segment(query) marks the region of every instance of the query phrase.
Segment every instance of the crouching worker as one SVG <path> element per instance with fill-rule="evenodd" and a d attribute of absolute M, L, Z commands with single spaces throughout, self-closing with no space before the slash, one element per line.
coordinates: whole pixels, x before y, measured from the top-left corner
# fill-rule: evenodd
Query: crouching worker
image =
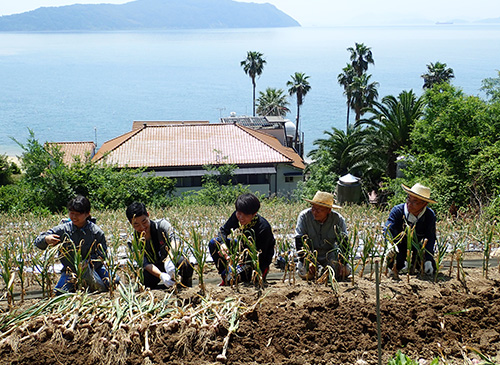
<path fill-rule="evenodd" d="M 295 241 L 299 259 L 297 267 L 299 276 L 304 279 L 309 280 L 313 279 L 317 274 L 322 275 L 317 271 L 319 264 L 325 269 L 329 266 L 334 270 L 336 280 L 344 280 L 350 273 L 350 268 L 346 262 L 347 227 L 344 218 L 338 213 L 332 209 L 340 209 L 341 207 L 334 204 L 334 199 L 333 194 L 325 192 L 317 191 L 312 200 L 304 199 L 311 203 L 311 207 L 300 212 L 297 221 L 295 232 Z M 304 249 L 304 243 L 309 247 Z"/>
<path fill-rule="evenodd" d="M 69 220 L 65 220 L 59 225 L 39 235 L 34 242 L 38 248 L 43 249 L 59 245 L 59 258 L 63 266 L 60 278 L 55 288 L 55 293 L 72 292 L 76 290 L 79 282 L 90 291 L 107 291 L 109 287 L 109 276 L 104 264 L 107 250 L 105 235 L 101 228 L 95 224 L 95 220 L 90 216 L 90 201 L 85 197 L 80 195 L 69 201 L 67 207 L 69 214 Z"/>
<path fill-rule="evenodd" d="M 144 285 L 149 288 L 154 289 L 161 284 L 167 287 L 171 287 L 176 284 L 175 277 L 175 269 L 181 277 L 181 284 L 186 287 L 192 287 L 192 282 L 193 268 L 187 259 L 182 255 L 174 263 L 169 255 L 171 247 L 173 250 L 179 249 L 180 241 L 170 223 L 165 219 L 151 220 L 144 204 L 139 202 L 134 202 L 127 207 L 126 214 L 127 218 L 134 230 L 133 240 L 137 243 L 145 243 L 143 263 Z M 133 242 L 129 242 L 130 247 Z"/>
<path fill-rule="evenodd" d="M 396 273 L 400 271 L 404 268 L 407 261 L 407 250 L 406 227 L 413 227 L 420 249 L 423 249 L 424 270 L 426 274 L 431 275 L 435 272 L 436 268 L 435 260 L 433 256 L 436 237 L 436 217 L 434 212 L 428 206 L 429 203 L 437 203 L 430 198 L 430 188 L 417 183 L 410 188 L 402 184 L 402 188 L 407 194 L 406 202 L 395 206 L 391 210 L 387 221 L 385 225 L 385 231 L 386 235 L 390 235 L 396 246 L 397 252 L 394 266 L 394 258 L 388 260 L 387 267 L 394 270 L 390 273 L 397 277 Z M 417 262 L 418 250 L 416 246 L 412 245 L 412 261 L 411 270 L 421 263 Z M 420 246 L 425 242 L 425 247 Z"/>
<path fill-rule="evenodd" d="M 259 265 L 262 275 L 262 281 L 266 278 L 274 253 L 275 239 L 270 225 L 267 220 L 258 214 L 260 207 L 260 201 L 254 194 L 248 193 L 239 196 L 235 203 L 235 210 L 226 222 L 220 229 L 218 237 L 212 239 L 209 243 L 209 250 L 213 260 L 222 278 L 221 286 L 230 285 L 232 280 L 238 280 L 238 282 L 251 282 L 254 269 L 251 258 L 248 252 L 248 243 L 254 243 L 258 253 L 258 259 Z M 240 232 L 247 239 L 241 239 L 236 232 Z M 234 232 L 233 239 L 227 237 Z M 232 263 L 232 260 L 238 261 Z"/>

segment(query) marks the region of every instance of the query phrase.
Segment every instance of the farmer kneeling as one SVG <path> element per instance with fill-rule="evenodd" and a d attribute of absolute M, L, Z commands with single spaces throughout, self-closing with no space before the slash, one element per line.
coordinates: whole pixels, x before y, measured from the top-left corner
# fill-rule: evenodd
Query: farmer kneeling
<path fill-rule="evenodd" d="M 239 196 L 235 203 L 235 210 L 227 221 L 220 229 L 218 237 L 212 239 L 209 243 L 209 249 L 213 260 L 222 278 L 221 286 L 230 285 L 232 280 L 244 281 L 247 282 L 251 281 L 254 269 L 254 264 L 251 259 L 250 245 L 254 246 L 254 250 L 258 255 L 258 262 L 262 276 L 262 280 L 264 280 L 268 272 L 274 253 L 275 239 L 270 225 L 267 220 L 257 214 L 260 207 L 260 201 L 254 194 L 248 193 Z M 227 238 L 233 233 L 233 239 Z"/>
<path fill-rule="evenodd" d="M 133 241 L 128 242 L 130 248 L 134 244 L 141 250 L 145 247 L 144 251 L 143 264 L 144 285 L 149 288 L 153 289 L 157 288 L 160 283 L 167 287 L 171 287 L 176 284 L 175 277 L 176 269 L 181 278 L 181 284 L 186 287 L 192 287 L 192 282 L 193 268 L 182 252 L 176 253 L 170 251 L 179 249 L 180 241 L 170 223 L 165 219 L 151 220 L 144 204 L 139 202 L 134 202 L 127 207 L 126 214 L 127 218 L 134 229 Z"/>
<path fill-rule="evenodd" d="M 107 291 L 109 287 L 109 275 L 103 263 L 106 257 L 107 247 L 104 233 L 100 227 L 95 224 L 95 220 L 90 216 L 90 201 L 85 197 L 80 195 L 68 202 L 69 220 L 65 220 L 59 225 L 41 234 L 35 239 L 34 243 L 40 250 L 60 244 L 59 257 L 63 266 L 60 278 L 54 290 L 56 295 L 66 292 L 74 292 L 80 283 L 91 291 Z"/>
<path fill-rule="evenodd" d="M 417 262 L 418 250 L 425 250 L 421 253 L 424 263 L 424 270 L 426 274 L 431 275 L 435 272 L 436 268 L 435 260 L 433 256 L 436 237 L 436 217 L 434 212 L 428 207 L 428 203 L 437 203 L 430 198 L 430 188 L 417 183 L 410 188 L 402 184 L 402 188 L 407 194 L 406 202 L 398 205 L 392 208 L 385 226 L 385 231 L 386 235 L 390 235 L 397 249 L 395 267 L 394 264 L 394 259 L 388 259 L 387 267 L 393 269 L 392 274 L 397 277 L 396 273 L 403 269 L 407 261 L 408 241 L 405 236 L 408 228 L 413 229 L 416 236 L 416 242 L 420 247 L 413 244 L 411 250 L 412 254 L 411 269 L 420 263 Z M 421 246 L 425 243 L 425 247 Z"/>
<path fill-rule="evenodd" d="M 336 280 L 343 280 L 349 276 L 351 270 L 347 263 L 346 247 L 347 241 L 347 228 L 344 218 L 338 213 L 332 209 L 340 209 L 341 207 L 334 204 L 334 199 L 333 194 L 325 192 L 318 191 L 312 200 L 304 199 L 311 203 L 311 207 L 300 212 L 297 221 L 295 232 L 295 237 L 296 249 L 299 256 L 299 261 L 297 267 L 299 275 L 304 279 L 309 280 L 315 278 L 318 264 L 326 268 L 328 266 L 334 270 Z M 308 247 L 303 247 L 305 243 Z"/>

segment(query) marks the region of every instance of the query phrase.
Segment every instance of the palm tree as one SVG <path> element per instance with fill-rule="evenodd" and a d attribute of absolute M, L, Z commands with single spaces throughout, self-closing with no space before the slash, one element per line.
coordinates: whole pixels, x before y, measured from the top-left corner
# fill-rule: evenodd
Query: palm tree
<path fill-rule="evenodd" d="M 396 155 L 398 151 L 405 147 L 409 147 L 411 143 L 410 134 L 415 124 L 423 115 L 423 111 L 425 104 L 424 98 L 416 96 L 412 89 L 411 91 L 402 91 L 397 98 L 391 95 L 384 97 L 381 103 L 375 101 L 372 107 L 365 110 L 372 114 L 372 118 L 360 120 L 356 125 L 366 124 L 374 127 L 378 132 L 380 140 L 379 142 L 387 152 L 388 156 L 387 161 L 387 172 L 389 177 L 395 178 L 396 174 Z"/>
<path fill-rule="evenodd" d="M 299 123 L 300 117 L 300 108 L 303 103 L 304 96 L 310 91 L 311 87 L 308 81 L 309 77 L 305 75 L 305 73 L 296 72 L 294 75 L 291 75 L 292 80 L 287 82 L 288 92 L 290 96 L 295 94 L 297 99 L 297 107 L 296 126 L 295 137 L 294 139 L 296 147 L 298 143 Z"/>
<path fill-rule="evenodd" d="M 255 116 L 255 99 L 256 101 L 255 95 L 256 83 L 255 81 L 256 77 L 261 75 L 263 71 L 264 66 L 267 62 L 262 58 L 263 54 L 259 52 L 255 51 L 248 51 L 246 59 L 240 62 L 240 65 L 243 67 L 245 74 L 249 75 L 252 81 L 253 89 L 253 116 Z"/>
<path fill-rule="evenodd" d="M 325 138 L 314 141 L 313 144 L 318 147 L 309 152 L 308 156 L 313 160 L 306 169 L 306 173 L 309 176 L 304 187 L 313 193 L 318 190 L 333 191 L 336 187 L 337 177 L 345 174 L 350 173 L 363 178 L 363 184 L 365 188 L 378 190 L 380 180 L 386 166 L 386 162 L 384 158 L 377 140 L 375 138 L 376 134 L 373 127 L 363 129 L 359 126 L 350 125 L 345 132 L 336 128 L 324 132 Z"/>
<path fill-rule="evenodd" d="M 447 68 L 447 64 L 445 63 L 436 62 L 435 64 L 431 62 L 431 63 L 427 65 L 427 69 L 428 69 L 427 73 L 422 74 L 421 76 L 424 80 L 423 88 L 428 89 L 433 87 L 433 85 L 445 82 L 449 82 L 450 79 L 454 78 L 454 72 L 452 68 Z"/>
<path fill-rule="evenodd" d="M 369 64 L 375 64 L 372 55 L 371 48 L 366 46 L 362 43 L 355 43 L 355 47 L 350 47 L 346 49 L 352 54 L 350 56 L 351 64 L 355 71 L 358 77 L 367 71 Z"/>
<path fill-rule="evenodd" d="M 355 112 L 355 120 L 358 121 L 364 113 L 365 109 L 371 106 L 378 97 L 378 90 L 379 82 L 370 82 L 371 75 L 365 73 L 360 76 L 354 76 L 353 81 L 350 86 L 351 92 L 351 102 L 350 106 Z"/>
<path fill-rule="evenodd" d="M 365 141 L 366 131 L 359 127 L 349 126 L 345 132 L 336 128 L 332 128 L 332 131 L 324 131 L 326 138 L 315 140 L 313 144 L 319 147 L 310 151 L 308 157 L 312 158 L 314 162 L 312 164 L 319 162 L 321 155 L 327 150 L 330 163 L 330 171 L 338 176 L 348 173 L 360 168 L 367 159 L 367 157 L 371 152 L 367 147 Z"/>
<path fill-rule="evenodd" d="M 287 106 L 289 105 L 287 98 L 283 89 L 267 88 L 265 92 L 259 92 L 260 95 L 257 102 L 257 114 L 264 116 L 285 116 L 290 111 Z"/>
<path fill-rule="evenodd" d="M 337 78 L 338 83 L 344 88 L 344 94 L 347 99 L 347 106 L 346 131 L 349 127 L 349 114 L 351 106 L 352 94 L 352 87 L 351 87 L 355 73 L 354 67 L 350 64 L 347 64 L 345 68 L 342 68 L 343 72 L 338 75 Z"/>

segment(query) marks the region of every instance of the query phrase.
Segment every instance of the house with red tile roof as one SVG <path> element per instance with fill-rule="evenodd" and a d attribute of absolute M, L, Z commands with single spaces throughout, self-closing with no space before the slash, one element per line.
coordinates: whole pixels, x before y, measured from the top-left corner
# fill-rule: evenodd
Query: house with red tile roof
<path fill-rule="evenodd" d="M 298 181 L 302 180 L 305 167 L 304 161 L 292 148 L 284 146 L 276 137 L 262 130 L 258 130 L 238 124 L 216 124 L 204 122 L 135 122 L 132 131 L 105 142 L 92 159 L 97 162 L 103 160 L 118 167 L 145 168 L 159 176 L 164 176 L 177 179 L 176 187 L 177 193 L 201 188 L 202 176 L 208 173 L 202 166 L 231 164 L 236 166 L 233 181 L 250 186 L 251 190 L 268 195 L 275 194 L 281 196 L 289 195 L 297 186 Z"/>
<path fill-rule="evenodd" d="M 95 153 L 96 146 L 94 142 L 49 142 L 48 145 L 52 147 L 52 146 L 56 146 L 63 154 L 63 161 L 66 165 L 70 165 L 75 162 L 75 158 L 79 158 L 83 162 L 92 159 Z"/>

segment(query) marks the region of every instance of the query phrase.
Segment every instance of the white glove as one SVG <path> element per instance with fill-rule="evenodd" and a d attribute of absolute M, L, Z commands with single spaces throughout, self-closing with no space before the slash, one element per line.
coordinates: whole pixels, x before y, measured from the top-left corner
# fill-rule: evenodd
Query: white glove
<path fill-rule="evenodd" d="M 424 270 L 427 275 L 432 275 L 434 270 L 433 267 L 432 262 L 430 261 L 426 261 L 424 264 Z"/>
<path fill-rule="evenodd" d="M 175 283 L 176 282 L 172 280 L 170 275 L 167 273 L 163 273 L 163 271 L 160 275 L 160 279 L 163 284 L 167 287 L 170 287 L 174 285 Z"/>
<path fill-rule="evenodd" d="M 297 264 L 297 270 L 298 274 L 304 276 L 306 275 L 307 271 L 305 267 L 303 262 L 299 261 Z"/>
<path fill-rule="evenodd" d="M 171 277 L 174 276 L 175 270 L 175 266 L 171 260 L 166 260 L 164 263 L 165 272 L 169 274 Z"/>

